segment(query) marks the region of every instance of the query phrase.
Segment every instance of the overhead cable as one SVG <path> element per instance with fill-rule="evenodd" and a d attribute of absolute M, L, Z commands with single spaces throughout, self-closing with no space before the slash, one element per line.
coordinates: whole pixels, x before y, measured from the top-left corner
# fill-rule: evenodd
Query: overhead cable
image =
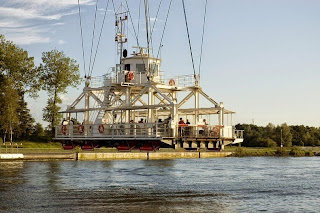
<path fill-rule="evenodd" d="M 173 0 L 171 0 L 169 4 L 169 6 L 166 17 L 164 26 L 162 34 L 160 41 L 159 47 L 158 50 L 157 57 L 158 59 L 159 55 L 162 45 L 164 34 L 166 28 L 167 22 L 169 15 L 171 7 L 172 1 Z"/>
<path fill-rule="evenodd" d="M 196 75 L 194 61 L 192 49 L 191 44 L 190 36 L 188 26 L 186 11 L 185 6 L 184 0 L 182 0 L 184 15 L 186 27 L 188 39 L 190 52 L 192 62 L 194 74 L 194 78 L 196 79 Z"/>
<path fill-rule="evenodd" d="M 91 65 L 91 70 L 90 77 L 92 74 L 95 63 L 98 50 L 101 38 L 102 33 L 104 26 L 105 21 L 108 8 L 109 2 L 111 0 L 108 0 L 106 6 L 103 20 L 100 32 L 98 41 L 95 54 L 92 66 Z"/>
<path fill-rule="evenodd" d="M 206 0 L 205 5 L 204 17 L 203 22 L 202 36 L 201 43 L 200 59 L 199 64 L 199 75 L 200 77 L 201 65 L 202 60 L 203 44 L 204 39 L 205 27 L 206 20 L 207 6 L 207 0 Z"/>
<path fill-rule="evenodd" d="M 93 45 L 95 33 L 96 21 L 97 13 L 98 5 L 98 1 L 100 0 L 96 0 L 95 14 L 94 19 L 93 29 L 92 36 L 91 48 L 90 55 L 89 68 L 89 72 L 90 72 L 89 76 L 91 76 L 91 63 L 92 59 Z"/>
<path fill-rule="evenodd" d="M 80 4 L 79 0 L 78 1 L 79 14 L 80 26 L 81 37 L 82 45 L 82 51 L 83 59 L 84 67 L 85 79 L 86 77 L 86 70 L 85 57 L 84 48 L 83 39 L 82 24 L 81 15 Z"/>

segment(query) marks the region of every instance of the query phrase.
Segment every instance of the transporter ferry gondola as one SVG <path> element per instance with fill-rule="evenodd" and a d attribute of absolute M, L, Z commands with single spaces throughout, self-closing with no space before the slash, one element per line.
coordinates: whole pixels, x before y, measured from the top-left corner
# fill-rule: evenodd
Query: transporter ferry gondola
<path fill-rule="evenodd" d="M 137 50 L 129 55 L 123 44 L 128 42 L 123 28 L 130 14 L 122 10 L 116 14 L 116 40 L 120 59 L 118 64 L 111 68 L 109 72 L 99 77 L 86 77 L 85 86 L 82 92 L 76 99 L 63 113 L 65 118 L 61 125 L 55 127 L 55 140 L 61 141 L 65 149 L 71 149 L 78 145 L 85 149 L 92 149 L 96 147 L 115 147 L 120 151 L 129 151 L 133 149 L 140 149 L 140 151 L 155 151 L 162 147 L 183 148 L 187 150 L 203 149 L 210 150 L 223 150 L 225 145 L 243 142 L 243 132 L 232 125 L 232 116 L 234 112 L 225 108 L 223 103 L 214 100 L 200 87 L 200 76 L 196 74 L 164 78 L 164 73 L 161 69 L 161 58 L 153 56 L 150 52 L 148 33 L 147 40 L 148 47 L 133 47 Z M 79 120 L 83 119 L 83 123 L 75 123 L 72 118 Z M 205 107 L 200 104 L 204 101 L 210 104 Z M 148 29 L 148 18 L 146 18 L 146 29 Z"/>

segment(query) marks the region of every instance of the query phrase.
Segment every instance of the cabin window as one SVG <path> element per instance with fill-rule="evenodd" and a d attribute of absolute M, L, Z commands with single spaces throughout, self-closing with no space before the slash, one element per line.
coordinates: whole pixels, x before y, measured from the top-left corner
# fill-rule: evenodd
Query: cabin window
<path fill-rule="evenodd" d="M 145 64 L 136 64 L 136 69 L 138 73 L 145 73 Z"/>
<path fill-rule="evenodd" d="M 151 63 L 153 64 L 150 64 L 150 70 L 151 74 L 155 76 L 159 75 L 159 65 L 155 63 Z"/>
<path fill-rule="evenodd" d="M 130 71 L 130 64 L 125 64 L 125 65 L 124 69 L 128 71 Z"/>

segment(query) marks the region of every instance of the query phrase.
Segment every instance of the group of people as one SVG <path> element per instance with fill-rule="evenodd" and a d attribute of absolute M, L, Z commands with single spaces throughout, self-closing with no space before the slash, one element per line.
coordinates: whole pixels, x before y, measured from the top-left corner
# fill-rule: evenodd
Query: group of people
<path fill-rule="evenodd" d="M 189 126 L 190 123 L 188 119 L 187 118 L 186 123 L 184 121 L 181 117 L 178 123 L 178 124 L 188 124 Z M 203 125 L 208 125 L 205 118 L 204 120 L 203 118 Z"/>

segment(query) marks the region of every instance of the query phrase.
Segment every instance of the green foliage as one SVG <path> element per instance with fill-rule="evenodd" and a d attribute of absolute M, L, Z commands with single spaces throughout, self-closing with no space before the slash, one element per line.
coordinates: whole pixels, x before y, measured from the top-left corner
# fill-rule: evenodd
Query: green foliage
<path fill-rule="evenodd" d="M 289 153 L 286 149 L 278 147 L 275 153 L 276 156 L 289 156 Z"/>
<path fill-rule="evenodd" d="M 19 118 L 19 123 L 15 130 L 16 130 L 16 136 L 17 140 L 29 139 L 33 131 L 33 126 L 35 121 L 32 117 L 30 113 L 30 111 L 27 107 L 27 103 L 25 102 L 23 93 L 20 93 L 19 100 L 19 105 L 16 112 Z"/>
<path fill-rule="evenodd" d="M 306 155 L 305 151 L 300 148 L 301 147 L 293 146 L 290 151 L 290 153 L 289 151 L 290 156 L 297 157 L 306 156 Z"/>
<path fill-rule="evenodd" d="M 235 151 L 232 156 L 237 157 L 245 157 L 262 156 L 273 156 L 277 155 L 274 153 L 276 153 L 275 149 L 266 148 L 260 149 L 251 149 L 243 147 L 237 147 Z"/>
<path fill-rule="evenodd" d="M 3 75 L 0 75 L 0 129 L 4 139 L 5 142 L 6 140 L 6 135 L 11 135 L 12 137 L 13 130 L 18 126 L 19 122 L 19 118 L 17 113 L 16 112 L 19 106 L 19 95 L 17 91 L 13 87 L 13 82 L 10 78 L 6 79 Z"/>
<path fill-rule="evenodd" d="M 38 76 L 39 76 L 39 70 L 35 68 L 34 63 L 34 58 L 28 56 L 28 52 L 19 47 L 11 42 L 12 41 L 7 41 L 3 35 L 0 35 L 0 74 L 8 78 L 14 79 L 12 87 L 13 88 L 21 92 L 25 92 L 34 97 L 36 97 L 38 92 L 40 88 L 40 84 Z"/>
<path fill-rule="evenodd" d="M 36 123 L 33 127 L 32 135 L 31 135 L 30 139 L 31 141 L 40 142 L 49 142 L 51 139 L 51 134 L 49 134 L 45 131 L 40 123 Z"/>
<path fill-rule="evenodd" d="M 47 106 L 43 109 L 43 120 L 49 122 L 49 128 L 52 129 L 57 125 L 59 125 L 59 123 L 62 118 L 62 114 L 58 113 L 60 111 L 61 107 L 60 107 L 56 104 L 61 104 L 62 102 L 60 98 L 58 96 L 55 103 L 53 99 L 54 98 L 49 98 L 47 102 Z"/>
<path fill-rule="evenodd" d="M 250 147 L 273 147 L 280 146 L 281 144 L 281 133 L 282 135 L 282 142 L 284 147 L 290 147 L 292 143 L 292 139 L 293 137 L 291 132 L 291 128 L 285 123 L 280 126 L 274 126 L 273 124 L 269 123 L 266 127 L 262 127 L 254 125 L 248 124 L 240 124 L 236 125 L 236 129 L 243 130 L 244 130 L 244 139 L 243 146 Z"/>
<path fill-rule="evenodd" d="M 59 97 L 60 94 L 66 93 L 66 90 L 68 86 L 75 87 L 80 83 L 80 78 L 79 67 L 76 63 L 76 61 L 68 57 L 62 52 L 55 50 L 50 51 L 42 53 L 42 58 L 43 64 L 40 65 L 39 70 L 41 70 L 41 81 L 43 85 L 42 89 L 46 90 L 48 92 L 49 98 L 47 102 L 47 106 L 43 110 L 44 113 L 43 118 L 44 120 L 49 122 L 53 135 L 54 131 L 54 128 L 59 122 L 62 117 L 58 112 L 61 108 L 57 105 L 61 103 L 61 99 Z"/>
<path fill-rule="evenodd" d="M 34 119 L 31 117 L 30 112 L 24 99 L 24 95 L 27 94 L 35 98 L 40 88 L 39 70 L 34 67 L 34 58 L 28 56 L 28 52 L 19 47 L 11 42 L 6 40 L 4 36 L 0 34 L 0 134 L 5 139 L 7 135 L 14 136 L 15 139 L 19 139 L 23 138 L 26 139 L 31 135 Z"/>

